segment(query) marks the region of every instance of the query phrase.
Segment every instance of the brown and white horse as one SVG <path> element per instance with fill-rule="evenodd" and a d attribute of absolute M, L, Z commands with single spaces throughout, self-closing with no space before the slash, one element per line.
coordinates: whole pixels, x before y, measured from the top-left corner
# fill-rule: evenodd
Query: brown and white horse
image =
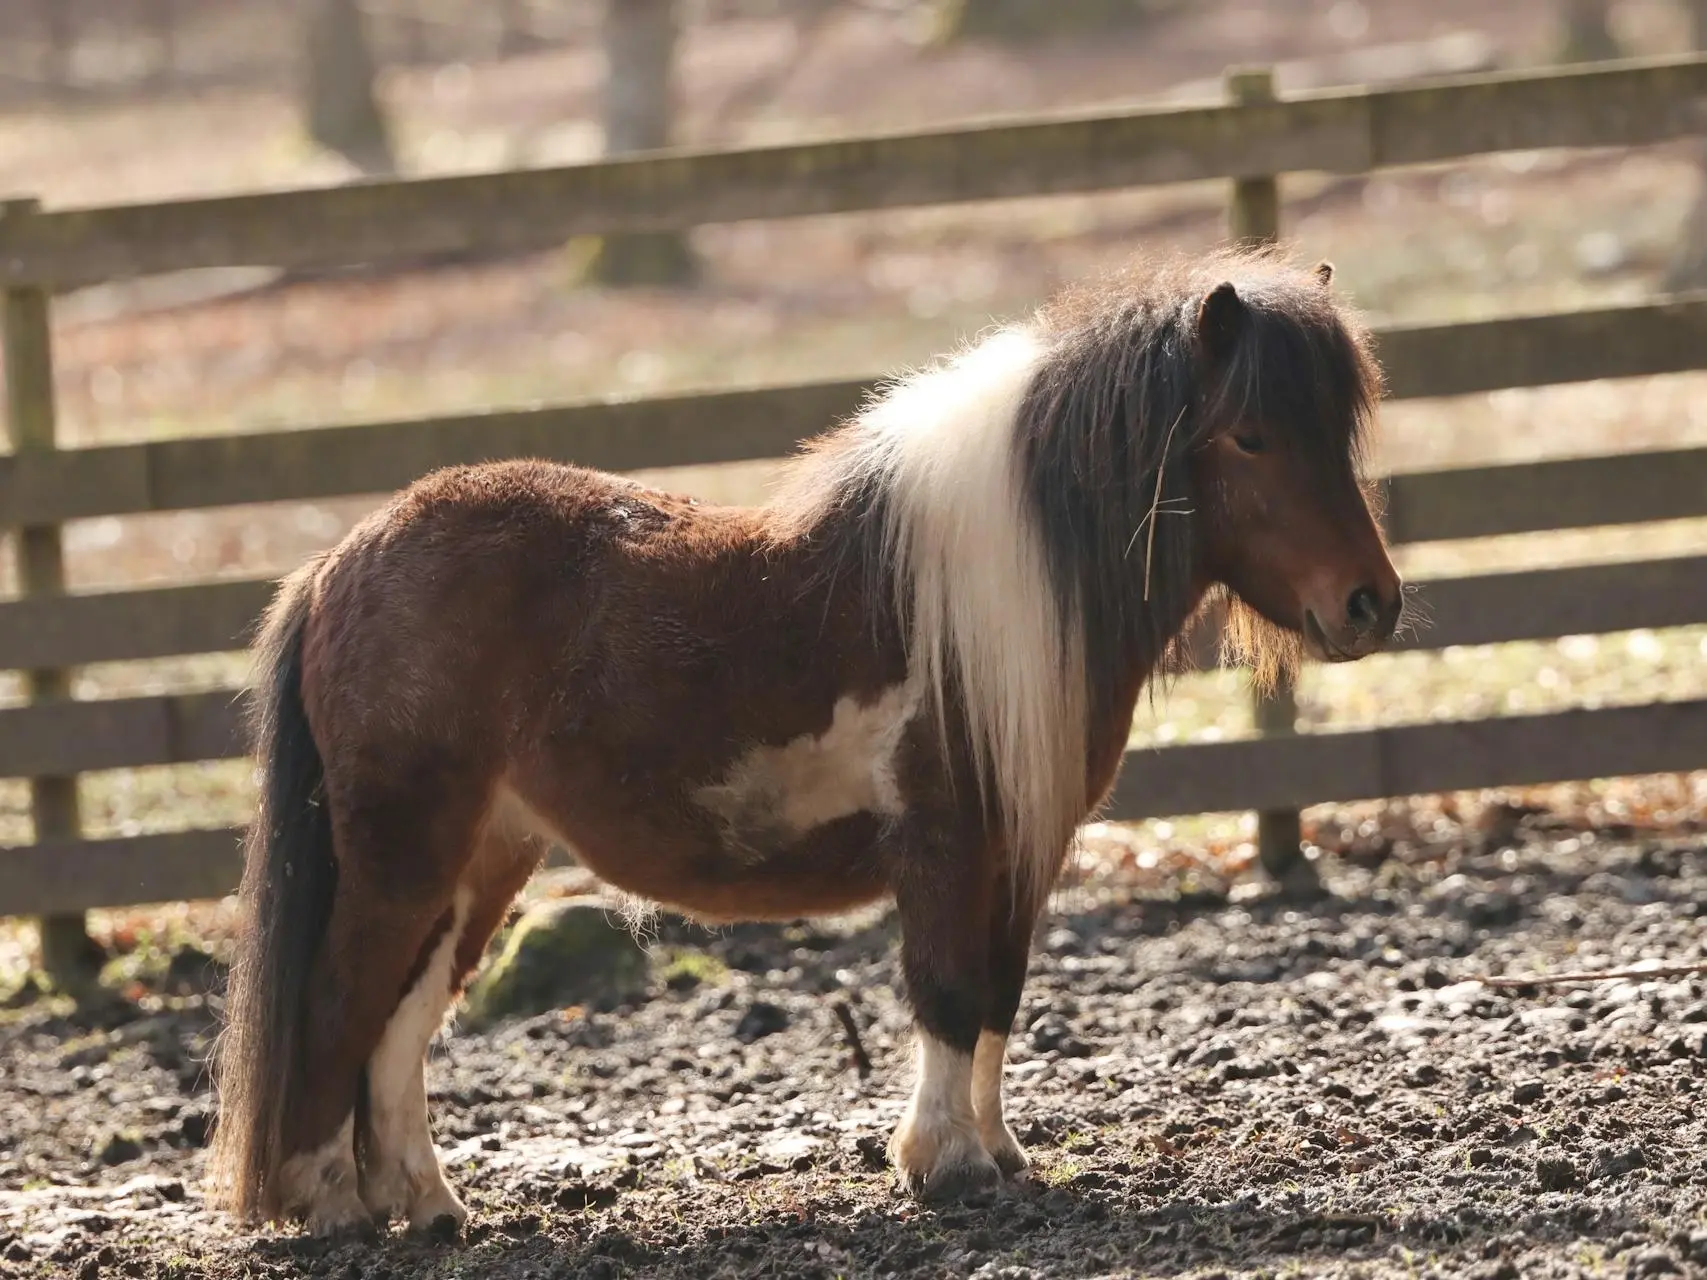
<path fill-rule="evenodd" d="M 758 509 L 719 508 L 579 468 L 523 460 L 443 470 L 414 484 L 281 587 L 263 628 L 254 727 L 264 789 L 240 889 L 247 916 L 215 1062 L 220 1107 L 211 1170 L 216 1199 L 244 1217 L 304 1216 L 317 1233 L 403 1216 L 414 1227 L 465 1219 L 431 1141 L 423 1075 L 425 1050 L 519 890 L 553 841 L 617 889 L 707 921 L 798 918 L 893 897 L 918 1041 L 917 1085 L 890 1147 L 903 1186 L 920 1196 L 951 1196 L 1026 1167 L 1002 1113 L 1001 1071 L 1039 914 L 1081 824 L 1111 790 L 1139 694 L 1211 592 L 1226 592 L 1233 649 L 1271 672 L 1307 649 L 1330 661 L 1363 657 L 1393 633 L 1402 592 L 1360 480 L 1359 448 L 1381 390 L 1365 334 L 1330 292 L 1331 268 L 1295 269 L 1271 254 L 1232 253 L 1139 269 L 1069 293 L 932 368 L 903 377 L 798 457 L 775 499 Z"/>

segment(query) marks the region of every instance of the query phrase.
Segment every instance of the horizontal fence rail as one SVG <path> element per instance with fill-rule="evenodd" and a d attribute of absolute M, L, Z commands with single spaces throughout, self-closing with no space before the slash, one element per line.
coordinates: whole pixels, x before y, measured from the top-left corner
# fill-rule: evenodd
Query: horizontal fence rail
<path fill-rule="evenodd" d="M 779 458 L 856 409 L 875 384 L 868 378 L 319 429 L 191 438 L 0 456 L 0 507 L 12 522 L 32 523 L 276 501 L 311 500 L 389 492 L 440 466 L 519 456 L 548 458 L 616 471 Z M 1459 323 L 1388 325 L 1376 330 L 1377 347 L 1394 399 L 1430 398 L 1491 390 L 1690 371 L 1707 364 L 1707 291 L 1644 303 L 1553 315 L 1522 315 Z M 1573 500 L 1602 501 L 1596 494 L 1548 488 L 1570 481 L 1575 463 L 1565 460 L 1525 497 L 1487 491 L 1470 469 L 1396 482 L 1389 510 L 1395 529 L 1445 522 L 1464 527 L 1501 519 L 1500 510 L 1529 511 Z M 1641 490 L 1618 484 L 1629 516 L 1600 523 L 1623 523 L 1702 513 L 1698 499 L 1707 489 L 1707 472 L 1687 461 L 1644 463 L 1637 455 L 1628 464 L 1644 476 Z M 1445 539 L 1524 530 L 1513 528 L 1432 534 Z"/>
<path fill-rule="evenodd" d="M 0 669 L 28 669 L 54 663 L 76 666 L 102 662 L 153 659 L 242 649 L 252 637 L 253 624 L 271 598 L 277 583 L 270 579 L 225 581 L 132 590 L 31 597 L 0 603 Z"/>
<path fill-rule="evenodd" d="M 1407 725 L 1361 730 L 1129 750 L 1108 817 L 1128 819 L 1211 812 L 1299 807 L 1315 804 L 1697 769 L 1707 757 L 1707 700 L 1600 709 L 1575 709 L 1541 714 Z"/>
<path fill-rule="evenodd" d="M 0 284 L 39 284 L 59 288 L 177 270 L 231 266 L 330 267 L 480 248 L 491 251 L 546 248 L 572 236 L 1071 193 L 1302 171 L 1357 172 L 1515 150 L 1655 144 L 1707 131 L 1707 56 L 1626 61 L 1597 67 L 1441 78 L 1400 87 L 1315 92 L 1270 102 L 1055 116 L 934 130 L 712 152 L 675 152 L 565 167 L 16 215 L 0 220 Z"/>
<path fill-rule="evenodd" d="M 1695 769 L 1707 758 L 1707 700 L 1336 732 L 1130 750 L 1106 817 L 1117 820 L 1438 793 L 1462 788 L 1510 786 Z M 34 845 L 2 851 L 7 870 L 0 910 L 20 914 L 45 914 L 148 903 L 213 898 L 233 891 L 240 873 L 240 829 L 218 829 Z"/>

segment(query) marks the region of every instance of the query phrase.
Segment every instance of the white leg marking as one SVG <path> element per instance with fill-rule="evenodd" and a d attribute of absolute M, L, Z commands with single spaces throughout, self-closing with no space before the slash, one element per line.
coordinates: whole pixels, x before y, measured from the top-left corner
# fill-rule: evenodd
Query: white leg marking
<path fill-rule="evenodd" d="M 890 1151 L 906 1190 L 928 1198 L 945 1197 L 991 1184 L 1000 1179 L 1000 1172 L 980 1140 L 972 1097 L 973 1058 L 920 1031 L 918 1045 L 918 1073 L 913 1096 L 891 1142 Z"/>
<path fill-rule="evenodd" d="M 279 1171 L 280 1203 L 286 1213 L 304 1213 L 310 1231 L 316 1235 L 328 1235 L 338 1231 L 367 1224 L 370 1216 L 359 1194 L 354 1148 L 354 1114 L 348 1116 L 330 1140 L 317 1149 L 296 1154 L 285 1161 Z"/>
<path fill-rule="evenodd" d="M 986 1029 L 980 1036 L 975 1050 L 972 1081 L 972 1092 L 979 1136 L 985 1148 L 1003 1172 L 1010 1175 L 1023 1171 L 1029 1162 L 1005 1121 L 1002 1093 L 1002 1082 L 1007 1036 Z"/>
<path fill-rule="evenodd" d="M 368 1065 L 369 1123 L 371 1145 L 362 1168 L 361 1198 L 375 1216 L 406 1216 L 411 1228 L 426 1228 L 445 1215 L 461 1225 L 468 1212 L 446 1183 L 431 1135 L 424 1079 L 426 1050 L 444 1019 L 451 1002 L 451 982 L 455 953 L 471 907 L 471 892 L 459 886 L 453 902 L 451 924 L 437 944 L 420 977 L 396 1008 Z"/>

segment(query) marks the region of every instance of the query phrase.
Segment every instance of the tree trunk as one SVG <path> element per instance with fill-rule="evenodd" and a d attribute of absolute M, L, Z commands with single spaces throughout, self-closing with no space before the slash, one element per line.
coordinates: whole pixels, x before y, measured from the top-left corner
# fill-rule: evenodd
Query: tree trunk
<path fill-rule="evenodd" d="M 169 83 L 177 71 L 177 23 L 178 17 L 175 0 L 151 0 L 148 11 L 149 20 L 154 33 L 155 59 L 150 71 L 150 79 L 158 83 Z"/>
<path fill-rule="evenodd" d="M 1610 29 L 1608 18 L 1609 0 L 1564 0 L 1565 14 L 1565 30 L 1559 57 L 1562 62 L 1586 62 L 1614 59 L 1620 56 L 1620 49 Z"/>
<path fill-rule="evenodd" d="M 673 72 L 678 33 L 675 0 L 608 0 L 603 26 L 606 72 L 604 95 L 605 155 L 611 157 L 668 146 L 673 108 Z M 601 238 L 588 264 L 585 275 L 593 282 L 614 286 L 666 286 L 690 283 L 697 277 L 697 263 L 682 232 L 617 232 Z"/>
<path fill-rule="evenodd" d="M 362 16 L 355 0 L 305 0 L 301 76 L 302 107 L 307 134 L 315 143 L 344 156 L 368 176 L 391 175 L 397 170 L 388 125 L 374 91 L 375 69 Z"/>
<path fill-rule="evenodd" d="M 530 25 L 523 0 L 501 0 L 499 7 L 499 18 L 498 57 L 505 58 L 525 53 L 537 47 Z"/>
<path fill-rule="evenodd" d="M 45 38 L 44 44 L 43 78 L 54 93 L 69 88 L 72 78 L 72 61 L 76 39 L 72 0 L 45 0 L 42 15 Z"/>
<path fill-rule="evenodd" d="M 1669 292 L 1707 288 L 1707 144 L 1697 144 L 1700 150 L 1698 189 L 1695 205 L 1684 226 L 1680 240 L 1662 281 L 1662 288 Z M 1707 0 L 1687 0 L 1687 7 L 1693 23 L 1693 45 L 1698 50 L 1707 52 Z"/>
<path fill-rule="evenodd" d="M 1040 38 L 1082 36 L 1137 26 L 1152 8 L 1159 7 L 1158 0 L 941 0 L 937 23 L 939 38 L 945 42 L 963 38 L 984 38 L 1009 41 L 1032 41 Z"/>
<path fill-rule="evenodd" d="M 607 0 L 604 15 L 604 154 L 617 156 L 669 146 L 669 124 L 674 110 L 673 70 L 676 59 L 676 0 Z M 698 277 L 698 266 L 684 234 L 675 230 L 642 230 L 605 235 L 593 252 L 585 273 L 591 282 L 612 285 L 686 285 Z"/>

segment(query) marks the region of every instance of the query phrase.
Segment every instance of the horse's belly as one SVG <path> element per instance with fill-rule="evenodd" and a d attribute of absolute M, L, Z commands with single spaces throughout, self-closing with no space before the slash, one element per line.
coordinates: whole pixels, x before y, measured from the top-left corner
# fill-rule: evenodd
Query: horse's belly
<path fill-rule="evenodd" d="M 922 702 L 915 684 L 896 684 L 865 700 L 849 696 L 836 701 L 825 728 L 778 743 L 753 743 L 696 777 L 661 771 L 630 772 L 612 764 L 646 754 L 555 741 L 552 748 L 524 761 L 518 775 L 528 796 L 523 824 L 541 828 L 599 877 L 624 891 L 701 916 L 725 919 L 794 917 L 845 909 L 882 895 L 889 884 L 883 850 L 885 829 L 906 813 L 907 799 L 898 770 L 904 737 Z"/>
<path fill-rule="evenodd" d="M 736 838 L 721 824 L 708 822 L 688 803 L 637 804 L 635 797 L 608 793 L 563 812 L 560 819 L 546 819 L 536 808 L 513 797 L 503 802 L 508 813 L 525 823 L 525 834 L 562 847 L 581 865 L 614 888 L 706 921 L 786 919 L 848 910 L 882 897 L 890 887 L 883 835 L 884 817 L 860 811 L 822 822 L 804 835 L 787 836 L 775 828 L 747 828 Z"/>

